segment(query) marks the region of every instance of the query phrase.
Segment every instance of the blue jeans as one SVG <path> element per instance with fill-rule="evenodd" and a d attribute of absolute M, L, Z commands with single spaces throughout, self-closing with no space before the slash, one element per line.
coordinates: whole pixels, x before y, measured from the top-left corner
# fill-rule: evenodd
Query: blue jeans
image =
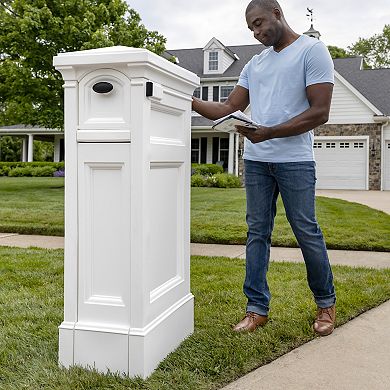
<path fill-rule="evenodd" d="M 247 214 L 246 218 L 248 227 L 246 254 L 246 276 L 244 284 L 244 293 L 248 299 L 247 310 L 262 315 L 268 315 L 270 298 L 271 298 L 266 276 L 268 269 L 270 254 L 271 238 L 276 210 L 276 202 L 280 191 L 286 212 L 286 215 L 303 254 L 306 266 L 308 283 L 318 307 L 324 308 L 332 306 L 336 300 L 333 282 L 333 277 L 322 232 L 316 220 L 315 211 L 315 161 L 284 163 L 270 163 L 245 160 L 245 179 L 247 206 Z"/>

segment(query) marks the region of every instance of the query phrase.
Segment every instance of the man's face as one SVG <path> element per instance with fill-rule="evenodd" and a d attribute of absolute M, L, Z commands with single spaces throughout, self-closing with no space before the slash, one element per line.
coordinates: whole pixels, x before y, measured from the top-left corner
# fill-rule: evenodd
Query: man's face
<path fill-rule="evenodd" d="M 246 20 L 249 28 L 253 33 L 255 38 L 260 42 L 266 46 L 272 46 L 276 44 L 280 40 L 281 36 L 281 15 L 278 9 L 274 9 L 273 11 L 266 10 L 260 7 L 256 6 L 248 11 L 246 15 Z"/>

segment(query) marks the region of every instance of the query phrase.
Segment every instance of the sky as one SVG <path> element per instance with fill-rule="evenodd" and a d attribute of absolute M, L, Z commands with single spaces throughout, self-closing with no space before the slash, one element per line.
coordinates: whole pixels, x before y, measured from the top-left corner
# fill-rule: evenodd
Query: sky
<path fill-rule="evenodd" d="M 143 24 L 150 30 L 155 30 L 162 34 L 167 40 L 166 49 L 198 48 L 205 46 L 212 37 L 216 37 L 225 45 L 234 45 L 257 44 L 246 24 L 244 15 L 246 6 L 250 0 L 126 0 L 130 6 L 140 14 Z M 311 20 L 306 16 L 308 7 L 314 9 L 314 26 L 321 34 L 321 39 L 325 44 L 346 48 L 356 42 L 360 37 L 367 38 L 382 32 L 384 25 L 390 23 L 390 0 L 279 0 L 287 22 L 294 31 L 301 34 L 309 29 Z"/>

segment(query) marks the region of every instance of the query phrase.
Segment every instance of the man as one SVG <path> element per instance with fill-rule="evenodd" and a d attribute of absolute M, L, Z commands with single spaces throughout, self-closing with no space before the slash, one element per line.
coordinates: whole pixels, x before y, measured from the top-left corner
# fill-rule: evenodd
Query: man
<path fill-rule="evenodd" d="M 245 318 L 234 327 L 234 331 L 252 331 L 266 323 L 268 319 L 270 295 L 266 277 L 269 261 L 271 237 L 276 209 L 276 202 L 279 192 L 284 203 L 287 217 L 302 251 L 306 266 L 308 283 L 318 308 L 313 328 L 317 334 L 324 336 L 333 332 L 335 319 L 335 294 L 332 274 L 323 237 L 315 216 L 315 166 L 313 150 L 313 129 L 328 120 L 334 80 L 333 63 L 325 45 L 317 39 L 295 33 L 285 21 L 281 7 L 276 0 L 252 0 L 246 8 L 246 21 L 255 38 L 268 47 L 249 61 L 244 68 L 237 84 L 225 103 L 203 101 L 193 98 L 193 110 L 210 119 L 216 119 L 238 110 L 244 111 L 250 102 L 252 119 L 262 125 L 254 129 L 238 126 L 237 131 L 246 137 L 244 155 L 248 234 L 246 250 L 246 276 L 244 284 L 244 292 L 248 299 Z"/>

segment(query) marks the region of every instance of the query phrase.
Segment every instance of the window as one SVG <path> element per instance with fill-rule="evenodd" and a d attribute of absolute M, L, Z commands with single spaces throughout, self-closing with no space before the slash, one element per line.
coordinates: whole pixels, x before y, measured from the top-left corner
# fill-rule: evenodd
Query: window
<path fill-rule="evenodd" d="M 191 140 L 191 163 L 199 163 L 200 151 L 200 140 L 195 138 Z"/>
<path fill-rule="evenodd" d="M 364 143 L 362 142 L 354 142 L 354 148 L 364 148 Z"/>
<path fill-rule="evenodd" d="M 350 147 L 350 143 L 348 142 L 340 142 L 340 148 L 348 148 Z"/>
<path fill-rule="evenodd" d="M 210 52 L 209 55 L 209 70 L 218 70 L 218 52 Z"/>
<path fill-rule="evenodd" d="M 229 151 L 229 138 L 220 138 L 220 147 L 219 160 L 222 161 L 223 161 L 223 168 L 226 169 L 227 169 L 228 165 Z"/>
<path fill-rule="evenodd" d="M 314 142 L 313 147 L 314 148 L 322 148 L 322 142 Z"/>
<path fill-rule="evenodd" d="M 326 142 L 326 148 L 335 148 L 335 142 Z"/>
<path fill-rule="evenodd" d="M 196 88 L 193 94 L 194 97 L 199 98 L 200 98 L 201 94 L 201 88 L 199 87 L 197 88 Z"/>
<path fill-rule="evenodd" d="M 234 87 L 232 86 L 221 86 L 220 89 L 220 102 L 225 102 L 232 91 L 233 91 Z"/>

